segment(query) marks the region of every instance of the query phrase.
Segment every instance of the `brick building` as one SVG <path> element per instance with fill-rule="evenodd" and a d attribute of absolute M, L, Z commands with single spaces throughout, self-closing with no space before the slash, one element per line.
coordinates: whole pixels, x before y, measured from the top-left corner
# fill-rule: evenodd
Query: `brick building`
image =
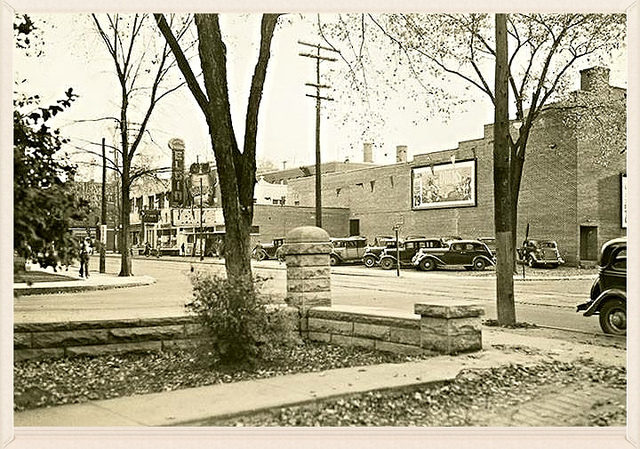
<path fill-rule="evenodd" d="M 564 101 L 549 105 L 539 116 L 532 129 L 528 144 L 518 206 L 517 241 L 524 240 L 526 225 L 530 224 L 530 237 L 555 239 L 563 256 L 570 265 L 594 260 L 604 241 L 627 234 L 622 217 L 622 179 L 626 174 L 625 140 L 626 130 L 626 90 L 608 85 L 609 69 L 593 68 L 581 71 L 581 87 Z M 349 208 L 350 233 L 369 237 L 391 234 L 394 224 L 401 223 L 401 235 L 421 235 L 432 236 L 455 235 L 472 238 L 493 235 L 493 124 L 484 126 L 484 136 L 478 139 L 460 142 L 458 148 L 416 155 L 411 162 L 406 159 L 406 146 L 397 146 L 397 164 L 323 174 L 323 206 Z M 314 205 L 314 176 L 288 179 L 289 193 L 303 206 Z M 430 185 L 436 178 L 446 189 L 447 197 L 431 192 Z"/>

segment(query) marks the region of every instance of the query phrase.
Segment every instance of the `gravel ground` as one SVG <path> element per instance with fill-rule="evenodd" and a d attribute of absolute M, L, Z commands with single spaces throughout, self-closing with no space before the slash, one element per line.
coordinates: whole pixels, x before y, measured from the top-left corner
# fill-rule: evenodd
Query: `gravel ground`
<path fill-rule="evenodd" d="M 624 368 L 608 367 L 585 360 L 575 363 L 552 361 L 532 367 L 515 365 L 487 370 L 465 370 L 451 383 L 403 391 L 371 392 L 333 400 L 322 401 L 307 405 L 267 411 L 248 416 L 211 421 L 204 424 L 210 426 L 472 426 L 492 426 L 491 418 L 511 410 L 537 398 L 557 394 L 572 388 L 579 390 L 589 384 L 608 385 L 619 393 L 626 389 L 626 372 Z M 588 410 L 576 410 L 576 415 L 571 418 L 572 425 L 593 426 L 624 426 L 626 418 L 626 405 L 611 400 L 598 402 Z M 556 421 L 549 425 L 564 425 Z"/>
<path fill-rule="evenodd" d="M 423 358 L 428 356 L 411 357 L 397 354 L 377 352 L 360 348 L 348 348 L 311 342 L 307 342 L 288 349 L 282 349 L 271 358 L 250 369 L 234 369 L 215 366 L 205 357 L 198 356 L 197 352 L 181 351 L 164 353 L 128 354 L 116 356 L 84 357 L 16 362 L 14 366 L 14 411 L 29 409 L 155 392 L 168 391 L 214 384 L 260 378 L 272 377 L 277 375 L 321 371 L 337 368 L 401 362 Z"/>

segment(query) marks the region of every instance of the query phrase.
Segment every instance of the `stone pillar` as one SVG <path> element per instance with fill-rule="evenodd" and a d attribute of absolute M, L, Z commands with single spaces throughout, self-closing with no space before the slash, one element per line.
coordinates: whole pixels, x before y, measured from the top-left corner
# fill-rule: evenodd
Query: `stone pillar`
<path fill-rule="evenodd" d="M 288 305 L 299 308 L 306 315 L 305 311 L 314 306 L 331 306 L 330 271 L 329 255 L 331 250 L 331 245 L 328 233 L 323 229 L 312 226 L 305 226 L 296 228 L 287 233 L 283 250 L 287 268 L 287 292 L 286 301 Z"/>
<path fill-rule="evenodd" d="M 481 322 L 481 317 L 484 313 L 484 309 L 474 303 L 462 301 L 436 303 L 428 302 L 416 303 L 414 307 L 415 313 L 421 316 L 420 331 L 421 348 L 444 354 L 453 354 L 461 352 L 475 351 L 482 349 Z"/>

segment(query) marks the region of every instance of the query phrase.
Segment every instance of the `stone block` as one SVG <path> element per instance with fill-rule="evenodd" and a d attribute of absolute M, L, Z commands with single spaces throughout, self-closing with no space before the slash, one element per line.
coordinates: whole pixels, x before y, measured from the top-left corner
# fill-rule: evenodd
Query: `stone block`
<path fill-rule="evenodd" d="M 423 332 L 421 335 L 421 348 L 444 354 L 452 354 L 464 352 L 475 351 L 482 349 L 482 338 L 480 333 L 472 334 L 465 334 L 454 336 L 444 336 L 436 334 L 432 334 Z"/>
<path fill-rule="evenodd" d="M 371 339 L 362 338 L 335 334 L 331 334 L 331 343 L 336 344 L 342 346 L 354 346 L 367 348 L 374 349 L 375 345 L 375 341 Z"/>
<path fill-rule="evenodd" d="M 468 302 L 459 302 L 454 302 L 430 303 L 416 303 L 414 306 L 414 310 L 416 314 L 423 316 L 448 318 L 478 317 L 484 315 L 484 309 L 480 306 L 474 303 Z"/>
<path fill-rule="evenodd" d="M 290 268 L 297 267 L 320 267 L 329 266 L 329 254 L 301 255 L 286 255 L 285 260 L 287 267 L 288 272 Z"/>
<path fill-rule="evenodd" d="M 384 326 L 373 324 L 362 323 L 355 321 L 354 326 L 353 332 L 354 336 L 365 337 L 373 338 L 383 340 L 388 340 L 390 333 L 388 326 Z"/>
<path fill-rule="evenodd" d="M 317 306 L 331 306 L 331 291 L 325 291 L 323 292 L 294 292 L 288 293 L 286 298 L 287 304 L 294 307 L 306 309 Z"/>
<path fill-rule="evenodd" d="M 348 335 L 352 335 L 353 331 L 353 322 L 336 321 L 323 319 L 314 318 L 310 318 L 308 323 L 310 332 L 324 332 L 334 334 Z"/>
<path fill-rule="evenodd" d="M 309 279 L 330 278 L 331 270 L 329 266 L 313 266 L 309 267 L 303 266 L 299 266 L 287 271 L 287 280 L 298 279 Z"/>
<path fill-rule="evenodd" d="M 412 329 L 401 328 L 395 327 L 391 327 L 390 330 L 389 340 L 390 342 L 408 345 L 420 346 L 420 331 L 419 327 Z"/>
<path fill-rule="evenodd" d="M 32 348 L 60 347 L 77 346 L 104 344 L 108 342 L 108 331 L 103 329 L 87 329 L 85 330 L 65 331 L 43 332 L 37 332 L 32 334 Z"/>
<path fill-rule="evenodd" d="M 60 358 L 64 356 L 64 348 L 40 348 L 38 349 L 20 349 L 14 351 L 14 362 L 25 360 L 37 360 L 51 358 Z"/>
<path fill-rule="evenodd" d="M 302 254 L 304 255 L 327 254 L 331 253 L 332 245 L 328 242 L 305 242 L 307 243 L 302 243 L 286 244 L 283 250 L 286 256 Z"/>
<path fill-rule="evenodd" d="M 330 291 L 330 278 L 299 279 L 291 279 L 287 278 L 287 292 L 295 293 L 302 292 L 321 292 Z"/>
<path fill-rule="evenodd" d="M 454 319 L 436 318 L 423 316 L 421 320 L 421 331 L 441 335 L 454 335 L 469 334 L 481 332 L 481 321 L 479 317 L 469 318 L 452 318 Z"/>
<path fill-rule="evenodd" d="M 108 331 L 111 342 L 125 342 L 138 341 L 159 340 L 179 338 L 185 336 L 184 325 L 170 325 L 168 326 L 160 326 L 116 329 L 111 329 Z"/>
<path fill-rule="evenodd" d="M 375 315 L 368 312 L 358 312 L 357 309 L 367 310 L 367 308 L 351 307 L 352 311 L 341 310 L 341 306 L 336 306 L 332 307 L 321 307 L 310 309 L 308 313 L 310 317 L 314 317 L 346 321 L 356 321 L 360 323 L 372 324 L 409 329 L 420 329 L 420 317 L 416 315 L 409 317 L 394 317 L 392 312 L 388 315 Z"/>
<path fill-rule="evenodd" d="M 14 333 L 14 339 L 13 337 L 14 345 L 14 350 L 19 349 L 26 349 L 31 348 L 31 334 L 29 333 Z"/>
<path fill-rule="evenodd" d="M 414 345 L 397 343 L 386 341 L 375 341 L 375 349 L 380 351 L 396 353 L 400 354 L 413 355 L 418 355 L 423 353 L 425 351 L 418 345 Z"/>
<path fill-rule="evenodd" d="M 82 346 L 67 347 L 64 355 L 71 356 L 97 356 L 111 354 L 133 353 L 140 352 L 154 352 L 161 351 L 162 347 L 162 342 L 158 341 L 146 341 L 148 342 L 111 344 L 104 345 Z"/>
<path fill-rule="evenodd" d="M 331 334 L 329 333 L 319 332 L 315 332 L 309 331 L 308 334 L 308 339 L 313 341 L 330 342 L 331 340 Z"/>

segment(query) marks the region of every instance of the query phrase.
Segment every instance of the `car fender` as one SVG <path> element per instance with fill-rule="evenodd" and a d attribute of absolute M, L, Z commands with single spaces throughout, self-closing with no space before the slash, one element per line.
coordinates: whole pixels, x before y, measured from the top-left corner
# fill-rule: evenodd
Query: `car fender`
<path fill-rule="evenodd" d="M 495 262 L 486 256 L 482 255 L 479 255 L 474 258 L 472 263 L 476 264 L 475 263 L 475 261 L 478 259 L 482 259 L 486 262 L 491 265 L 495 265 Z"/>
<path fill-rule="evenodd" d="M 583 314 L 585 316 L 591 316 L 598 312 L 601 307 L 603 303 L 610 299 L 618 299 L 622 300 L 626 302 L 626 293 L 623 289 L 612 288 L 604 291 L 594 300 L 590 303 L 588 307 Z"/>
<path fill-rule="evenodd" d="M 425 253 L 416 261 L 416 265 L 419 265 L 423 259 L 424 260 L 426 258 L 430 258 L 434 260 L 435 260 L 437 266 L 443 265 L 447 264 L 441 259 L 433 254 Z"/>
<path fill-rule="evenodd" d="M 343 257 L 338 253 L 334 251 L 331 251 L 330 256 L 335 256 L 339 261 L 343 261 Z"/>
<path fill-rule="evenodd" d="M 389 255 L 384 255 L 379 258 L 379 263 L 380 263 L 385 259 L 391 259 L 395 262 L 397 261 L 396 257 Z"/>

